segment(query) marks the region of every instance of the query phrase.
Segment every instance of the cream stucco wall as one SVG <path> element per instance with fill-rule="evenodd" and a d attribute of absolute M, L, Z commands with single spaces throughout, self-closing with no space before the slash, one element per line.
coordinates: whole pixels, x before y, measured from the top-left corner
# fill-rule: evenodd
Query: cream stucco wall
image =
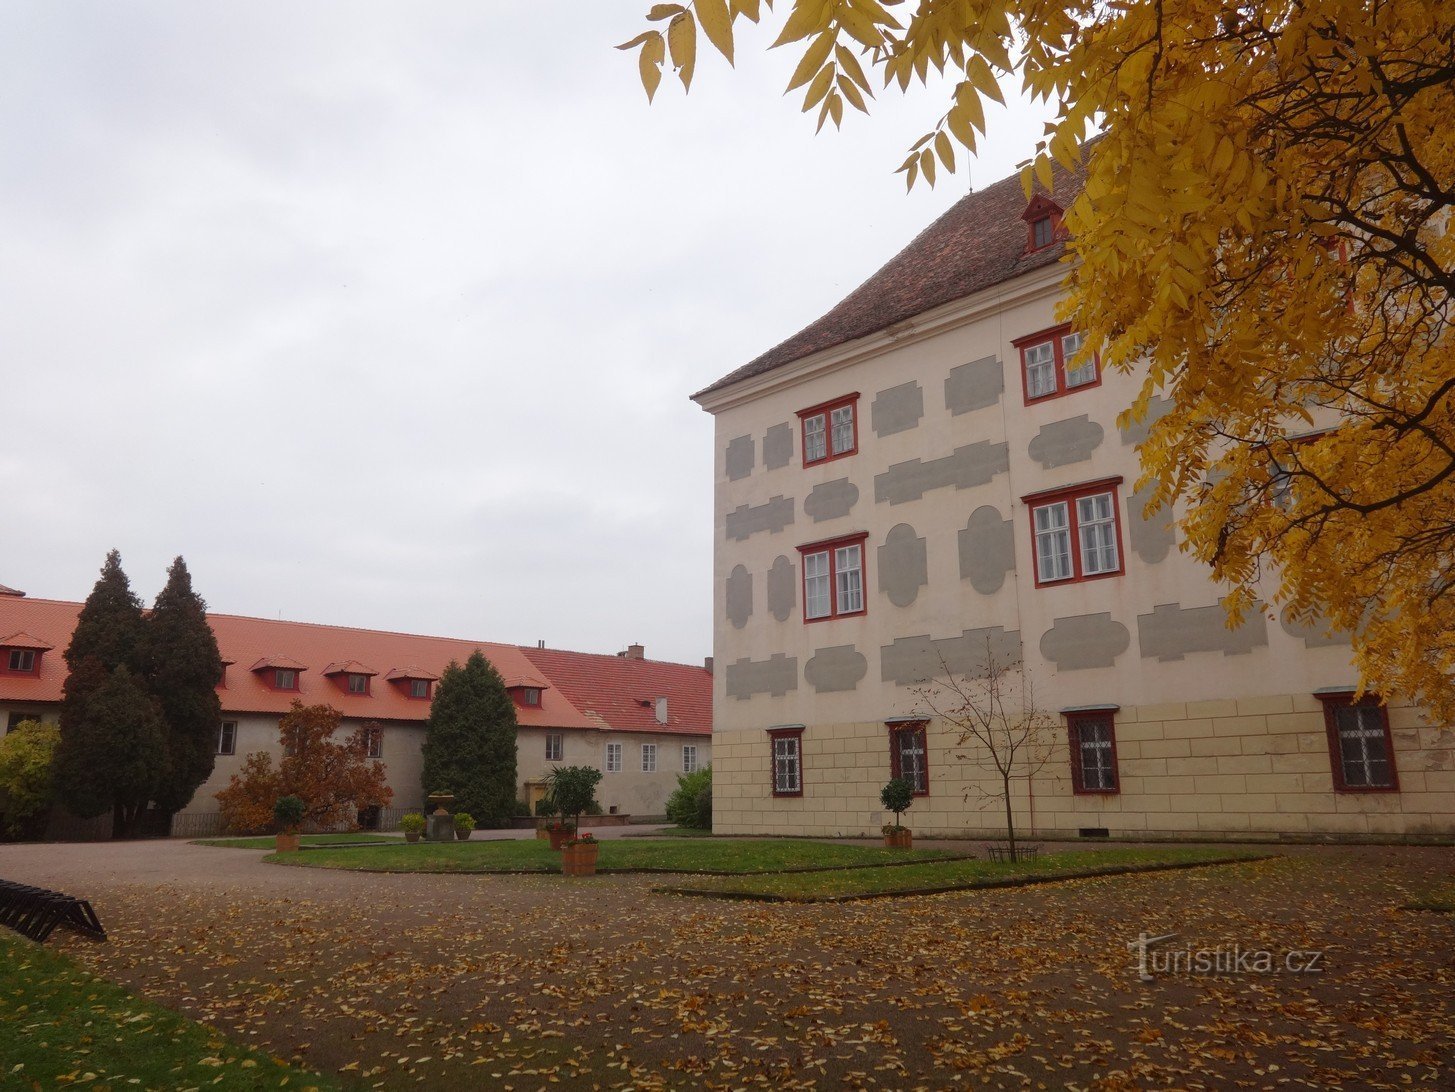
<path fill-rule="evenodd" d="M 1054 326 L 1060 270 L 1053 267 L 878 334 L 770 372 L 702 399 L 715 416 L 715 819 L 722 830 L 856 832 L 877 826 L 878 789 L 889 776 L 886 719 L 921 711 L 908 677 L 991 636 L 1020 651 L 1041 708 L 1116 705 L 1122 792 L 1116 797 L 1072 797 L 1066 757 L 1036 786 L 1038 823 L 1063 830 L 1092 827 L 1178 831 L 1455 831 L 1449 734 L 1401 710 L 1396 742 L 1402 791 L 1397 794 L 1334 794 L 1316 689 L 1354 686 L 1348 646 L 1259 617 L 1237 634 L 1226 630 L 1207 571 L 1177 550 L 1163 516 L 1148 524 L 1133 490 L 1139 473 L 1135 430 L 1119 431 L 1115 418 L 1136 396 L 1136 377 L 1106 374 L 1098 386 L 1026 406 L 1014 340 Z M 1027 495 L 1116 477 L 1124 575 L 1036 588 Z M 804 624 L 799 546 L 866 531 L 865 615 Z M 858 392 L 858 454 L 804 468 L 797 410 Z M 978 826 L 983 816 L 964 800 L 942 735 L 931 732 L 932 796 L 915 806 L 915 825 L 947 830 Z M 769 792 L 767 727 L 804 723 L 805 798 L 773 799 Z M 1013 572 L 987 565 L 1006 520 L 1013 539 Z M 1219 703 L 1251 703 L 1260 711 L 1212 717 L 1185 712 Z M 780 463 L 785 426 L 792 445 L 785 464 Z M 791 582 L 769 577 L 791 565 Z"/>
<path fill-rule="evenodd" d="M 522 797 L 526 797 L 529 785 L 539 785 L 555 766 L 588 765 L 604 771 L 596 796 L 604 811 L 640 816 L 664 816 L 667 799 L 675 789 L 683 768 L 683 746 L 696 746 L 698 767 L 709 765 L 712 759 L 712 741 L 709 735 L 686 737 L 679 733 L 656 733 L 534 729 L 519 732 L 517 765 Z M 606 747 L 610 742 L 622 745 L 622 771 L 607 772 Z M 559 763 L 546 761 L 547 735 L 562 735 L 563 757 Z M 642 745 L 656 746 L 656 771 L 650 773 L 642 771 Z"/>

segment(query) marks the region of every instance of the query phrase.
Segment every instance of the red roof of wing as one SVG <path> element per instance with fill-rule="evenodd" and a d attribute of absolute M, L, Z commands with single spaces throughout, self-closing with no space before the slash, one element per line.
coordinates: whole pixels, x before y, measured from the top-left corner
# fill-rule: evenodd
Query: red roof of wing
<path fill-rule="evenodd" d="M 712 674 L 704 667 L 622 657 L 526 647 L 521 650 L 583 713 L 599 719 L 601 725 L 614 730 L 702 735 L 710 734 L 712 726 Z M 659 724 L 656 718 L 656 698 L 668 698 L 668 724 Z"/>
<path fill-rule="evenodd" d="M 56 647 L 25 632 L 17 632 L 0 640 L 0 647 L 14 648 L 29 650 L 48 651 Z"/>
<path fill-rule="evenodd" d="M 824 350 L 866 337 L 913 317 L 1058 261 L 1064 252 L 1064 239 L 1027 254 L 1026 226 L 1022 219 L 1028 201 L 1018 174 L 996 182 L 961 199 L 915 238 L 912 242 L 825 315 L 786 340 L 692 396 L 698 398 L 742 380 L 761 375 Z M 1084 169 L 1069 173 L 1058 167 L 1053 172 L 1055 204 L 1066 208 L 1084 185 Z"/>
<path fill-rule="evenodd" d="M 463 662 L 478 648 L 506 677 L 532 675 L 541 672 L 514 646 L 463 640 L 217 614 L 208 615 L 224 659 L 243 665 L 278 657 L 276 650 L 288 649 L 289 657 L 317 669 L 344 660 L 390 666 L 393 677 L 435 679 L 450 661 Z M 328 703 L 350 718 L 422 722 L 428 714 L 429 702 L 407 697 L 407 687 L 374 687 L 371 694 L 351 694 L 317 670 L 300 674 L 298 691 L 275 692 L 254 672 L 231 669 L 219 694 L 225 713 L 286 713 L 295 699 L 308 703 Z M 25 631 L 60 649 L 68 645 L 82 604 L 31 598 L 0 597 L 0 632 Z M 0 700 L 12 705 L 25 702 L 59 703 L 67 667 L 60 655 L 42 655 L 39 676 L 0 675 Z M 601 720 L 581 713 L 554 684 L 543 691 L 541 705 L 516 709 L 522 727 L 599 728 Z"/>
<path fill-rule="evenodd" d="M 322 673 L 326 676 L 333 676 L 343 674 L 355 674 L 371 676 L 376 676 L 380 673 L 356 660 L 349 660 L 332 663 L 326 666 Z"/>

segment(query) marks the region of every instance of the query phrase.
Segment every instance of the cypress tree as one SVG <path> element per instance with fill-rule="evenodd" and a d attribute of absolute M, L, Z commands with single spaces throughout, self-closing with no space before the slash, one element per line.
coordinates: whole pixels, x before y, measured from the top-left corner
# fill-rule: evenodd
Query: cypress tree
<path fill-rule="evenodd" d="M 215 688 L 223 666 L 215 636 L 207 620 L 205 602 L 194 591 L 185 561 L 179 555 L 168 570 L 168 579 L 144 623 L 141 656 L 149 689 L 158 701 L 166 738 L 166 759 L 157 782 L 155 801 L 169 816 L 184 808 L 200 785 L 213 773 L 221 704 Z"/>
<path fill-rule="evenodd" d="M 113 548 L 108 554 L 97 582 L 80 611 L 71 641 L 64 655 L 68 667 L 73 673 L 88 657 L 97 659 L 108 672 L 123 664 L 136 669 L 143 622 L 142 602 L 133 592 L 122 568 L 119 552 Z"/>
<path fill-rule="evenodd" d="M 61 717 L 61 737 L 56 754 L 56 797 L 77 815 L 89 819 L 111 808 L 114 818 L 113 836 L 124 837 L 133 832 L 137 820 L 152 799 L 165 758 L 165 735 L 157 705 L 142 683 L 123 663 L 109 673 L 96 657 L 88 657 L 69 675 Z"/>
<path fill-rule="evenodd" d="M 436 687 L 423 746 L 422 788 L 426 796 L 441 789 L 455 793 L 457 809 L 468 812 L 484 823 L 506 821 L 513 812 L 516 796 L 516 708 L 498 671 L 477 648 L 463 666 L 451 661 Z"/>

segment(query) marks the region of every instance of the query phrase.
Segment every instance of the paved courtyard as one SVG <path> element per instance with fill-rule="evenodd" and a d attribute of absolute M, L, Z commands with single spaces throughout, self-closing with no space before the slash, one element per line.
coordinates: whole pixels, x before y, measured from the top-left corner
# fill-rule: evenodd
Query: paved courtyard
<path fill-rule="evenodd" d="M 1455 850 L 1438 848 L 1298 848 L 1276 861 L 1003 890 L 820 906 L 761 905 L 651 894 L 652 877 L 377 875 L 264 865 L 261 852 L 148 842 L 92 845 L 0 846 L 0 875 L 92 898 L 113 939 L 98 946 L 58 933 L 52 942 L 96 971 L 249 1043 L 364 1085 L 535 1088 L 562 1081 L 584 1087 L 1180 1087 L 1450 1087 L 1455 1074 L 1455 917 L 1396 908 L 1455 872 Z M 1178 934 L 1154 949 L 1166 967 L 1142 982 L 1127 943 L 1141 934 Z M 1232 961 L 1246 953 L 1237 972 L 1201 975 L 1188 966 L 1202 949 Z M 1290 973 L 1288 952 L 1319 953 L 1316 973 Z M 1279 973 L 1260 973 L 1256 951 L 1269 950 Z"/>

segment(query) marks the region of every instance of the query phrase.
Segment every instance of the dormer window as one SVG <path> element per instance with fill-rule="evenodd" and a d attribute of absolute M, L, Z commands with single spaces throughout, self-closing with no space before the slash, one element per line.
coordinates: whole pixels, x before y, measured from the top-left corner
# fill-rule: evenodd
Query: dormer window
<path fill-rule="evenodd" d="M 430 680 L 420 679 L 411 679 L 410 684 L 409 695 L 412 699 L 427 700 L 431 697 L 432 684 Z"/>
<path fill-rule="evenodd" d="M 505 677 L 505 688 L 518 708 L 540 708 L 543 701 L 543 692 L 548 687 L 545 680 L 533 674 Z"/>
<path fill-rule="evenodd" d="M 348 673 L 347 678 L 347 689 L 349 693 L 359 695 L 367 695 L 369 691 L 369 676 L 361 673 Z"/>
<path fill-rule="evenodd" d="M 271 690 L 294 692 L 301 690 L 301 673 L 308 669 L 305 664 L 290 657 L 274 655 L 265 657 L 256 662 L 250 670 L 257 675 Z"/>
<path fill-rule="evenodd" d="M 439 678 L 439 674 L 414 665 L 391 669 L 383 676 L 386 681 L 395 685 L 402 694 L 411 700 L 427 701 L 432 698 L 434 684 Z"/>
<path fill-rule="evenodd" d="M 18 632 L 0 641 L 0 674 L 39 676 L 44 652 L 51 650 L 52 646 L 25 633 Z"/>
<path fill-rule="evenodd" d="M 332 662 L 324 668 L 324 677 L 331 679 L 344 693 L 355 696 L 369 696 L 371 692 L 371 679 L 377 673 L 371 668 L 355 660 Z"/>
<path fill-rule="evenodd" d="M 291 669 L 275 669 L 273 675 L 273 689 L 278 690 L 294 691 L 298 689 L 298 671 Z"/>
<path fill-rule="evenodd" d="M 523 688 L 522 695 L 522 704 L 529 706 L 539 706 L 541 703 L 541 690 L 538 688 L 529 687 Z"/>
<path fill-rule="evenodd" d="M 1021 218 L 1027 223 L 1027 238 L 1026 253 L 1031 253 L 1047 248 L 1059 240 L 1063 209 L 1043 194 L 1033 196 Z"/>

